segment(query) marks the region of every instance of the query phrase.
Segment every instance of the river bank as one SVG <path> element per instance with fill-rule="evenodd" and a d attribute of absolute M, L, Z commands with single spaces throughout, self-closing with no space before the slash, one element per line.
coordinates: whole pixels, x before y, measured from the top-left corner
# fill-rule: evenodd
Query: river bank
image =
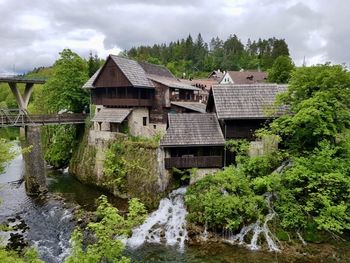
<path fill-rule="evenodd" d="M 78 206 L 82 209 L 90 211 L 94 210 L 95 199 L 104 193 L 92 187 L 83 185 L 66 171 L 56 171 L 48 170 L 48 180 L 49 193 L 48 198 L 33 199 L 25 194 L 23 183 L 20 181 L 23 170 L 23 159 L 18 155 L 8 166 L 5 173 L 0 176 L 0 197 L 2 201 L 0 208 L 0 222 L 8 222 L 9 217 L 19 222 L 23 221 L 28 228 L 23 234 L 26 243 L 37 247 L 41 258 L 47 263 L 61 263 L 69 253 L 69 241 L 70 235 L 76 224 L 73 219 L 73 210 Z M 308 244 L 304 246 L 300 244 L 291 244 L 291 246 L 284 246 L 281 253 L 272 253 L 265 250 L 251 251 L 244 247 L 214 242 L 190 242 L 185 245 L 182 251 L 176 246 L 167 246 L 160 244 L 145 244 L 136 249 L 127 248 L 125 254 L 132 258 L 132 262 L 169 262 L 180 263 L 185 262 L 194 263 L 201 262 L 206 263 L 213 262 L 222 263 L 240 262 L 251 263 L 264 262 L 268 263 L 283 262 L 307 263 L 326 262 L 337 262 L 346 263 L 350 257 L 350 244 L 345 242 L 335 242 L 331 244 Z M 125 205 L 121 199 L 109 200 L 123 212 Z"/>

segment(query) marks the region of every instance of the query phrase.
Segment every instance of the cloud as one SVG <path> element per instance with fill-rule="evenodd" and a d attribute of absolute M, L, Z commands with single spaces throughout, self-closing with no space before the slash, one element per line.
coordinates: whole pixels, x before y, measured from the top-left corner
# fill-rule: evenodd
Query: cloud
<path fill-rule="evenodd" d="M 348 16 L 350 12 L 350 2 L 342 0 L 327 1 L 323 0 L 300 1 L 296 0 L 220 0 L 216 1 L 202 0 L 179 0 L 175 1 L 165 0 L 133 0 L 129 1 L 113 0 L 96 1 L 92 0 L 59 0 L 43 1 L 37 0 L 27 1 L 0 0 L 0 14 L 2 21 L 0 25 L 0 51 L 2 55 L 0 62 L 0 72 L 11 71 L 15 63 L 16 71 L 25 72 L 35 67 L 51 65 L 55 60 L 62 49 L 68 47 L 86 58 L 91 50 L 104 57 L 109 53 L 117 53 L 122 50 L 138 45 L 170 42 L 191 34 L 195 37 L 200 32 L 207 42 L 215 35 L 225 39 L 231 34 L 237 34 L 242 40 L 274 37 L 287 39 L 293 60 L 300 65 L 305 57 L 309 63 L 321 63 L 329 60 L 335 63 L 350 63 L 350 54 L 348 50 L 350 39 L 347 34 Z"/>

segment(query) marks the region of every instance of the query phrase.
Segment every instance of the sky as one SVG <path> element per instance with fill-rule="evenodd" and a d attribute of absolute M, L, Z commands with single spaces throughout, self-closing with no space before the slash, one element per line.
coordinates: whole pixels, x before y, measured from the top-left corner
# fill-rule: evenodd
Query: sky
<path fill-rule="evenodd" d="M 69 48 L 83 57 L 88 57 L 90 51 L 103 58 L 110 54 L 117 54 L 122 50 L 143 44 L 167 43 L 186 37 L 190 34 L 195 38 L 199 32 L 208 43 L 215 36 L 225 39 L 231 34 L 235 34 L 245 43 L 248 38 L 253 39 L 274 37 L 286 39 L 292 58 L 297 65 L 301 65 L 305 57 L 307 65 L 329 62 L 350 65 L 350 29 L 349 24 L 350 0 L 192 0 L 51 0 L 0 0 L 0 74 L 13 72 L 22 73 L 40 66 L 49 66 L 53 64 L 62 49 Z"/>

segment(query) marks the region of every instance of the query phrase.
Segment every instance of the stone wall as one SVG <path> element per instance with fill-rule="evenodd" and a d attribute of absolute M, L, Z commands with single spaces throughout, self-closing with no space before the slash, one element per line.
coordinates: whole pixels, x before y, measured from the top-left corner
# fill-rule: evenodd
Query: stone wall
<path fill-rule="evenodd" d="M 193 184 L 207 176 L 209 176 L 221 170 L 222 169 L 216 168 L 199 168 L 195 170 L 195 173 L 191 175 L 190 180 L 190 184 Z"/>
<path fill-rule="evenodd" d="M 111 144 L 122 140 L 128 140 L 125 134 L 106 132 L 99 132 L 92 130 L 86 130 L 84 135 L 77 150 L 73 153 L 73 157 L 70 164 L 69 171 L 77 177 L 81 181 L 85 183 L 98 186 L 119 197 L 126 198 L 137 197 L 149 207 L 157 206 L 160 198 L 164 196 L 169 184 L 170 176 L 162 167 L 161 163 L 164 162 L 164 157 L 159 148 L 149 147 L 151 148 L 143 147 L 137 149 L 133 146 L 133 150 L 127 151 L 125 155 L 121 156 L 127 163 L 133 167 L 139 167 L 150 170 L 147 174 L 135 171 L 127 175 L 126 184 L 127 192 L 121 192 L 115 187 L 109 183 L 104 174 L 104 170 L 105 154 Z M 126 142 L 132 144 L 132 140 Z"/>
<path fill-rule="evenodd" d="M 128 123 L 130 135 L 137 136 L 151 137 L 156 135 L 160 133 L 164 134 L 166 130 L 166 124 L 160 123 L 150 123 L 150 117 L 148 108 L 144 108 L 138 107 L 140 108 L 134 108 L 128 118 Z M 143 118 L 146 118 L 146 125 L 143 125 Z"/>

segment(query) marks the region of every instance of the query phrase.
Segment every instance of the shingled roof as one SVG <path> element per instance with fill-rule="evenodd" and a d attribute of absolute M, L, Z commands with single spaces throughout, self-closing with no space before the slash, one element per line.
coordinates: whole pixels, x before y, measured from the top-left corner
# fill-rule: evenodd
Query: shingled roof
<path fill-rule="evenodd" d="M 121 109 L 115 108 L 103 108 L 98 112 L 97 112 L 92 120 L 94 122 L 103 122 L 118 123 L 122 123 L 127 117 L 130 114 L 131 110 L 132 109 L 125 109 L 119 108 Z"/>
<path fill-rule="evenodd" d="M 95 80 L 99 74 L 102 68 L 101 66 L 90 78 L 83 86 L 83 88 L 87 89 L 91 89 L 94 88 L 93 84 Z"/>
<path fill-rule="evenodd" d="M 219 123 L 215 114 L 211 113 L 206 113 L 202 114 L 198 113 L 186 113 L 182 114 L 168 114 L 169 127 L 166 133 L 159 144 L 163 147 L 172 147 L 205 146 L 223 146 L 225 142 Z"/>
<path fill-rule="evenodd" d="M 186 102 L 176 101 L 172 101 L 171 104 L 177 106 L 191 110 L 197 112 L 201 113 L 205 113 L 206 111 L 206 105 L 202 103 L 198 102 Z"/>
<path fill-rule="evenodd" d="M 137 61 L 121 57 L 114 55 L 110 55 L 108 59 L 112 59 L 119 68 L 134 87 L 154 88 L 153 81 L 157 82 L 172 88 L 192 90 L 200 90 L 199 88 L 188 85 L 183 83 L 176 79 L 166 67 L 159 65 L 152 64 L 144 62 L 137 62 Z M 101 67 L 83 86 L 83 88 L 90 89 L 95 88 L 94 85 L 95 80 L 97 79 L 103 67 Z"/>
<path fill-rule="evenodd" d="M 169 87 L 177 89 L 181 89 L 190 90 L 199 91 L 202 89 L 189 85 L 188 85 L 174 78 L 171 78 L 163 77 L 155 75 L 150 75 L 149 73 L 148 78 L 154 81 Z"/>
<path fill-rule="evenodd" d="M 212 94 L 218 119 L 264 119 L 278 115 L 279 115 L 286 110 L 282 108 L 277 109 L 274 105 L 276 95 L 287 90 L 287 85 L 267 84 L 257 84 L 255 85 L 217 85 L 212 87 Z"/>
<path fill-rule="evenodd" d="M 266 72 L 250 71 L 229 71 L 226 73 L 228 73 L 234 83 L 232 84 L 249 84 L 262 83 L 266 82 L 267 78 L 267 74 Z M 223 78 L 225 77 L 224 75 Z"/>
<path fill-rule="evenodd" d="M 154 86 L 152 82 L 148 79 L 146 73 L 139 63 L 137 61 L 129 59 L 114 55 L 110 55 L 110 56 L 123 73 L 134 87 L 149 87 L 153 88 Z"/>
<path fill-rule="evenodd" d="M 153 64 L 148 63 L 144 62 L 138 62 L 142 68 L 143 68 L 146 73 L 146 74 L 155 75 L 162 77 L 171 78 L 175 78 L 172 74 L 165 66 Z"/>

